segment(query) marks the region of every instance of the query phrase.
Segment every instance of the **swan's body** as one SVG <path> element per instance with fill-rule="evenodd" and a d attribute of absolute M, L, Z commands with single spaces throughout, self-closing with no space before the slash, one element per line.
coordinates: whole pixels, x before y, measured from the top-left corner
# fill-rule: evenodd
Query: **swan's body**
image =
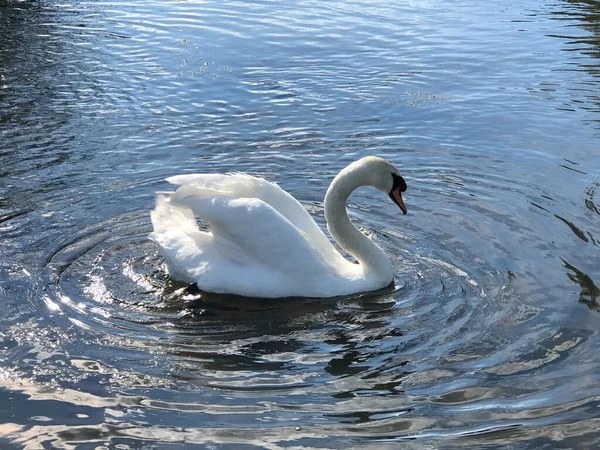
<path fill-rule="evenodd" d="M 270 298 L 297 296 L 306 297 L 329 297 L 381 289 L 393 281 L 392 263 L 384 251 L 353 226 L 348 217 L 345 204 L 350 193 L 360 185 L 370 185 L 387 193 L 407 214 L 400 192 L 406 190 L 406 185 L 395 167 L 381 158 L 367 157 L 353 163 L 341 171 L 332 182 L 325 197 L 325 212 L 329 232 L 341 247 L 356 258 L 360 264 L 351 263 L 336 250 L 316 223 L 298 201 L 278 186 L 263 179 L 241 174 L 222 175 L 212 174 L 184 175 L 171 177 L 166 181 L 180 186 L 174 193 L 157 193 L 155 209 L 151 213 L 154 232 L 149 237 L 157 243 L 166 262 L 169 274 L 180 281 L 195 282 L 202 291 Z M 211 232 L 200 231 L 196 222 L 195 215 L 210 224 Z"/>

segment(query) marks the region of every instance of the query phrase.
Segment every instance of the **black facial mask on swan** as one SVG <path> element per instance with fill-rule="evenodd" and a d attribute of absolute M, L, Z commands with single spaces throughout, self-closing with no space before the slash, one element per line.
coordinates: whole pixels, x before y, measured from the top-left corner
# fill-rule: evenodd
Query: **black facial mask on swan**
<path fill-rule="evenodd" d="M 392 173 L 393 183 L 392 189 L 389 193 L 389 196 L 403 212 L 404 215 L 406 215 L 408 211 L 406 206 L 403 201 L 401 193 L 407 191 L 407 185 L 403 177 L 397 174 Z"/>

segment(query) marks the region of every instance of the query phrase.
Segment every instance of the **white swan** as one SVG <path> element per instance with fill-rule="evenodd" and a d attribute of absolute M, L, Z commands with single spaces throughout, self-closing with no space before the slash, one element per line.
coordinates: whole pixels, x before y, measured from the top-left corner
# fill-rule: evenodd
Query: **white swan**
<path fill-rule="evenodd" d="M 150 238 L 158 245 L 167 265 L 168 273 L 177 280 L 196 283 L 202 291 L 268 298 L 292 297 L 329 297 L 377 290 L 390 284 L 393 279 L 392 263 L 383 250 L 351 224 L 345 204 L 352 191 L 361 185 L 372 186 L 388 194 L 406 215 L 407 209 L 400 194 L 406 190 L 406 183 L 394 166 L 382 158 L 369 156 L 352 163 L 335 177 L 326 193 L 324 207 L 329 233 L 342 248 L 357 259 L 359 264 L 351 263 L 337 251 L 316 223 L 298 201 L 278 186 L 263 179 L 241 174 L 222 175 L 216 174 L 181 175 L 168 178 L 168 182 L 180 186 L 175 192 L 157 193 L 155 209 L 151 213 L 153 228 Z M 209 223 L 212 232 L 199 231 L 195 215 Z"/>

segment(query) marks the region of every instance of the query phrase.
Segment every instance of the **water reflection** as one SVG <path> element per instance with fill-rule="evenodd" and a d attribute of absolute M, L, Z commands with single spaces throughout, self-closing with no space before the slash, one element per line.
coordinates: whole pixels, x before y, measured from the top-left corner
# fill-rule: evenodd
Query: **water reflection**
<path fill-rule="evenodd" d="M 551 13 L 557 19 L 571 22 L 575 21 L 575 26 L 564 28 L 565 34 L 549 34 L 566 42 L 565 50 L 573 53 L 568 65 L 561 69 L 588 72 L 592 78 L 580 80 L 574 85 L 569 87 L 572 99 L 569 103 L 568 108 L 578 109 L 592 113 L 583 121 L 593 123 L 598 129 L 600 106 L 600 99 L 597 88 L 598 82 L 597 78 L 600 73 L 600 61 L 593 59 L 600 57 L 600 13 L 598 3 L 594 1 L 566 0 L 568 7 L 564 10 L 555 11 Z M 583 34 L 579 30 L 584 30 Z"/>
<path fill-rule="evenodd" d="M 597 300 L 600 295 L 600 288 L 598 288 L 590 276 L 581 271 L 567 262 L 563 260 L 565 267 L 570 271 L 568 275 L 570 279 L 581 287 L 581 292 L 579 296 L 579 302 L 600 313 L 600 306 Z"/>
<path fill-rule="evenodd" d="M 593 34 L 585 43 L 590 42 L 600 47 L 600 6 L 596 0 L 566 0 L 572 7 L 566 12 L 571 14 L 571 19 L 576 18 L 580 23 L 579 25 Z M 584 54 L 596 57 L 600 57 L 600 52 L 590 52 Z M 557 12 L 557 14 L 561 14 L 561 12 Z"/>
<path fill-rule="evenodd" d="M 587 73 L 592 77 L 579 81 L 570 88 L 572 98 L 569 104 L 574 108 L 593 114 L 585 117 L 584 122 L 600 123 L 598 116 L 600 109 L 600 98 L 598 94 L 598 77 L 600 70 L 600 5 L 594 1 L 567 0 L 568 5 L 567 9 L 553 12 L 554 18 L 574 24 L 564 29 L 566 33 L 550 34 L 566 42 L 565 50 L 573 54 L 568 63 L 562 70 L 570 70 Z M 596 236 L 598 210 L 596 206 L 595 195 L 597 187 L 597 171 L 594 165 L 585 166 L 585 158 L 574 158 L 579 152 L 572 151 L 574 160 L 564 158 L 568 164 L 562 166 L 584 176 L 591 171 L 594 181 L 584 190 L 585 216 L 581 217 L 581 211 L 572 211 L 569 218 L 555 213 L 555 217 L 567 225 L 576 237 L 583 242 L 598 247 Z M 579 302 L 586 305 L 591 309 L 598 311 L 597 296 L 597 288 L 592 278 L 597 272 L 597 253 L 584 250 L 579 254 L 579 261 L 572 264 L 563 259 L 568 278 L 581 287 Z M 583 271 L 574 266 L 585 267 Z M 587 259 L 584 254 L 590 255 Z"/>
<path fill-rule="evenodd" d="M 584 201 L 587 209 L 586 214 L 590 219 L 595 220 L 600 219 L 600 208 L 599 203 L 600 199 L 596 199 L 596 194 L 600 186 L 600 179 L 595 179 L 587 189 L 586 188 Z"/>
<path fill-rule="evenodd" d="M 69 122 L 70 108 L 52 108 L 63 86 L 68 82 L 70 69 L 62 57 L 66 51 L 66 45 L 60 37 L 53 10 L 42 6 L 37 2 L 12 2 L 2 7 L 4 25 L 0 32 L 0 37 L 4 44 L 0 49 L 0 57 L 3 62 L 2 70 L 3 84 L 0 90 L 0 99 L 4 106 L 0 114 L 0 118 L 7 141 L 11 143 L 11 147 L 4 155 L 1 176 L 19 175 L 61 163 L 68 154 L 67 148 L 73 137 L 63 133 L 63 127 Z M 61 146 L 65 146 L 61 152 L 53 153 Z"/>

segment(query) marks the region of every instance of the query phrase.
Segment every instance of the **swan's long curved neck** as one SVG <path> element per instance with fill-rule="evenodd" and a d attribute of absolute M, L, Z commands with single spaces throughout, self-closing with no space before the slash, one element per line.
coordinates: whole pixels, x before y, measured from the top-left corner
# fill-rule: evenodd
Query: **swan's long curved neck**
<path fill-rule="evenodd" d="M 327 191 L 324 202 L 325 215 L 329 232 L 333 239 L 347 252 L 356 258 L 366 274 L 376 274 L 380 277 L 387 277 L 391 282 L 393 275 L 392 264 L 385 252 L 355 227 L 349 219 L 346 207 L 346 202 L 351 193 L 360 186 L 370 184 L 365 181 L 360 170 L 348 170 L 350 167 L 343 170 L 335 177 Z"/>

